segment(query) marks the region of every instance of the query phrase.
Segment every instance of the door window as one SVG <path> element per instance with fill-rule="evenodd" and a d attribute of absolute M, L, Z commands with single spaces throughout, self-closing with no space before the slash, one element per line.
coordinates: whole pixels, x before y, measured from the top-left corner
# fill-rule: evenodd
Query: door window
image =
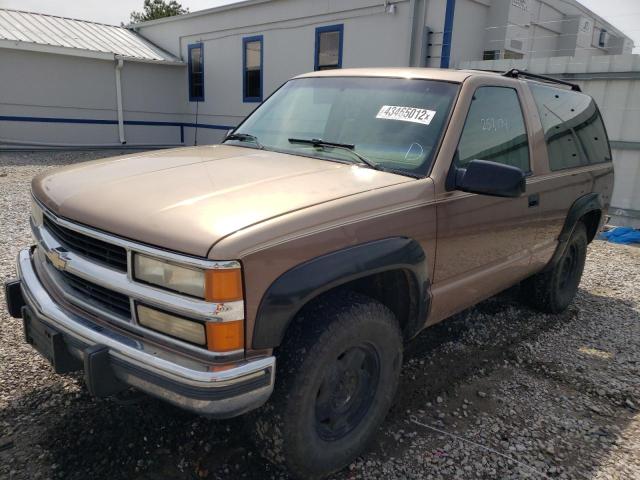
<path fill-rule="evenodd" d="M 522 111 L 516 90 L 508 87 L 479 87 L 475 93 L 467 117 L 458 147 L 456 158 L 456 165 L 463 168 L 472 160 L 476 159 L 487 160 L 517 167 L 526 172 L 530 171 L 530 164 L 528 140 Z"/>

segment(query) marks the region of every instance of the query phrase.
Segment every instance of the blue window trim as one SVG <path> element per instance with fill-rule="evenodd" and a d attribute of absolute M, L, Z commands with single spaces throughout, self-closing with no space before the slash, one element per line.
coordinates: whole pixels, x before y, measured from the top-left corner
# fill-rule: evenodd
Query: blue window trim
<path fill-rule="evenodd" d="M 317 27 L 315 31 L 315 42 L 314 65 L 314 71 L 318 71 L 320 67 L 319 62 L 320 34 L 327 32 L 339 32 L 339 41 L 338 64 L 336 68 L 342 68 L 343 58 L 344 24 L 338 24 L 334 25 L 319 27 Z"/>
<path fill-rule="evenodd" d="M 446 7 L 444 28 L 443 31 L 443 43 L 441 53 L 441 57 L 440 68 L 449 68 L 450 60 L 452 37 L 455 8 L 455 0 L 447 0 Z"/>
<path fill-rule="evenodd" d="M 204 85 L 204 50 L 202 41 L 197 43 L 188 45 L 188 79 L 189 101 L 192 102 L 199 102 L 204 101 L 205 97 L 204 94 L 205 90 Z M 192 64 L 192 57 L 191 53 L 194 48 L 199 48 L 201 51 L 201 57 L 202 73 L 200 74 L 202 83 L 202 95 L 197 97 L 193 95 L 192 88 L 191 78 Z"/>
<path fill-rule="evenodd" d="M 257 35 L 259 36 L 244 37 L 242 45 L 243 51 L 242 89 L 243 101 L 245 103 L 259 103 L 263 101 L 263 89 L 264 67 L 264 42 L 263 35 Z M 246 45 L 251 42 L 260 42 L 260 94 L 256 97 L 250 97 L 246 96 L 246 83 L 247 61 L 247 52 Z"/>

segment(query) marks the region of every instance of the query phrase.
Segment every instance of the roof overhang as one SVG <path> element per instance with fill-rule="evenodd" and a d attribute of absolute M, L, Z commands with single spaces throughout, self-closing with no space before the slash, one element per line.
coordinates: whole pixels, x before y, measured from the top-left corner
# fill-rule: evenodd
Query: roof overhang
<path fill-rule="evenodd" d="M 7 49 L 46 53 L 109 61 L 113 61 L 117 59 L 122 59 L 128 62 L 144 63 L 161 65 L 178 66 L 187 66 L 183 61 L 173 61 L 148 59 L 119 55 L 109 52 L 101 52 L 83 49 L 41 44 L 29 42 L 0 39 L 0 49 Z"/>

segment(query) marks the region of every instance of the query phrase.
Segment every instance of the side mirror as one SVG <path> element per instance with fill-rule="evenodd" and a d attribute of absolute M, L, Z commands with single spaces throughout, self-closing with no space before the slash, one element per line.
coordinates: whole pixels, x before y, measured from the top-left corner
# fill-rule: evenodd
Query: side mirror
<path fill-rule="evenodd" d="M 449 186 L 454 189 L 466 192 L 501 197 L 518 197 L 526 191 L 526 177 L 524 172 L 520 168 L 495 162 L 484 160 L 474 159 L 467 164 L 466 168 L 459 168 L 453 167 L 450 175 Z"/>

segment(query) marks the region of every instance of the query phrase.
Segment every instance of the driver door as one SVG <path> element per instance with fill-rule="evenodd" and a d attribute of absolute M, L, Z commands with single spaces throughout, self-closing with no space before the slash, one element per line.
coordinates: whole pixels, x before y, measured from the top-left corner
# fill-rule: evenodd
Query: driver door
<path fill-rule="evenodd" d="M 437 197 L 437 247 L 432 288 L 433 301 L 430 323 L 434 323 L 501 291 L 526 277 L 530 273 L 531 246 L 535 243 L 536 233 L 535 223 L 537 210 L 536 194 L 527 184 L 527 193 L 517 198 L 504 198 L 447 190 Z M 530 142 L 518 90 L 504 86 L 479 86 L 474 90 L 453 161 L 456 167 L 462 168 L 474 158 L 516 166 L 530 174 L 532 169 Z"/>

